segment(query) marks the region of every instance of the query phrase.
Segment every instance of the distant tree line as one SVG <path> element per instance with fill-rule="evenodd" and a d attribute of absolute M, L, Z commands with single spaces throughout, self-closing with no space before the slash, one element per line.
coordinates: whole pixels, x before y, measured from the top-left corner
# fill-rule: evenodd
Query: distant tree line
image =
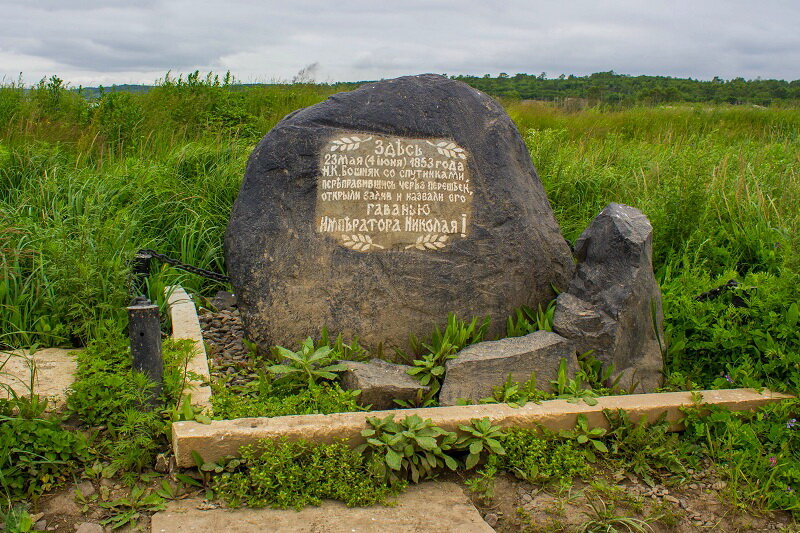
<path fill-rule="evenodd" d="M 450 76 L 491 95 L 508 99 L 537 100 L 563 102 L 572 99 L 591 106 L 601 104 L 624 106 L 637 104 L 654 105 L 676 102 L 705 102 L 719 104 L 754 104 L 766 106 L 779 103 L 800 104 L 800 80 L 791 81 L 770 79 L 747 80 L 741 77 L 725 80 L 718 77 L 708 80 L 662 76 L 632 76 L 609 71 L 594 73 L 586 76 L 562 75 L 556 78 L 548 78 L 544 72 L 538 75 L 519 73 L 512 75 L 501 73 L 495 78 L 488 74 L 481 76 L 466 75 Z M 307 82 L 297 77 L 293 83 L 243 84 L 228 74 L 221 78 L 210 73 L 203 78 L 197 71 L 174 79 L 169 73 L 155 85 L 216 86 L 237 91 L 260 87 L 300 85 L 310 88 L 315 86 L 324 91 L 339 91 L 353 89 L 369 81 L 322 83 Z M 154 87 L 147 85 L 117 85 L 109 87 L 84 87 L 73 89 L 89 99 L 99 98 L 104 94 L 113 92 L 146 93 Z"/>
<path fill-rule="evenodd" d="M 769 105 L 783 101 L 800 101 L 800 80 L 791 81 L 768 79 L 746 80 L 742 77 L 726 80 L 715 77 L 711 81 L 663 76 L 630 76 L 609 71 L 596 73 L 586 76 L 562 75 L 556 78 L 548 78 L 544 72 L 538 75 L 520 73 L 512 75 L 501 73 L 497 76 L 451 76 L 493 96 L 517 99 L 527 99 L 556 101 L 572 98 L 586 99 L 591 106 L 599 103 L 616 104 L 659 104 L 673 102 L 698 102 Z"/>

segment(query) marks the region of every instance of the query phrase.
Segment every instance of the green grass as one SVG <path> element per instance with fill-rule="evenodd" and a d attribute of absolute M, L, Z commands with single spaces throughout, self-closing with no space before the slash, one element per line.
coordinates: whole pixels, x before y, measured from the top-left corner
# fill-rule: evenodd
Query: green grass
<path fill-rule="evenodd" d="M 195 77 L 163 80 L 152 90 L 143 94 L 112 93 L 90 102 L 67 90 L 54 78 L 25 93 L 17 84 L 0 88 L 0 251 L 0 314 L 0 342 L 9 346 L 83 344 L 124 330 L 129 261 L 136 248 L 153 248 L 201 267 L 223 272 L 222 235 L 251 150 L 262 135 L 291 110 L 321 101 L 338 88 L 308 85 L 237 88 L 217 79 Z M 683 105 L 616 110 L 590 109 L 575 113 L 541 103 L 509 102 L 506 108 L 521 130 L 566 237 L 574 240 L 605 204 L 615 201 L 635 206 L 646 213 L 654 225 L 654 266 L 663 290 L 670 346 L 666 359 L 667 371 L 708 386 L 725 373 L 742 384 L 763 383 L 794 391 L 800 387 L 797 322 L 791 306 L 798 303 L 800 183 L 800 110 L 725 106 Z M 179 281 L 190 289 L 210 293 L 220 285 L 165 267 L 156 269 L 150 279 L 150 298 L 163 304 L 162 286 Z M 744 309 L 731 306 L 731 294 L 709 302 L 696 302 L 693 297 L 734 277 L 746 287 L 737 294 L 750 304 Z"/>
<path fill-rule="evenodd" d="M 129 261 L 138 248 L 153 248 L 203 268 L 224 272 L 222 237 L 250 152 L 261 137 L 288 112 L 321 101 L 339 88 L 319 86 L 233 88 L 214 78 L 164 79 L 157 88 L 142 94 L 113 93 L 89 102 L 54 78 L 27 92 L 17 85 L 0 87 L 0 346 L 91 345 L 80 359 L 79 380 L 69 401 L 70 412 L 86 428 L 107 427 L 90 444 L 96 468 L 136 476 L 152 464 L 154 454 L 166 448 L 165 427 L 180 413 L 140 413 L 137 378 L 130 373 L 124 337 Z M 693 105 L 570 112 L 545 104 L 512 102 L 505 105 L 522 132 L 566 238 L 574 240 L 609 201 L 623 202 L 645 211 L 654 226 L 654 265 L 662 290 L 669 347 L 664 358 L 670 388 L 760 386 L 797 393 L 800 389 L 800 241 L 800 110 Z M 680 442 L 651 428 L 637 432 L 623 424 L 605 439 L 611 449 L 609 458 L 642 475 L 676 476 L 668 457 L 712 459 L 729 482 L 732 501 L 743 508 L 798 510 L 800 448 L 797 403 L 789 401 L 755 414 L 738 416 L 716 410 L 706 417 L 693 416 Z M 353 504 L 382 498 L 386 488 L 363 477 L 363 460 L 344 449 L 277 448 L 248 458 L 262 483 L 261 494 L 248 493 L 252 480 L 235 472 L 218 489 L 230 502 L 295 506 L 333 495 Z M 3 441 L 0 463 L 8 498 L 37 494 L 74 475 L 89 456 L 78 433 L 57 430 L 54 421 L 24 418 L 6 408 Z M 340 411 L 354 408 L 353 397 L 333 387 L 304 391 L 290 399 L 255 385 L 215 397 L 215 409 L 230 416 Z M 579 448 L 568 442 L 555 453 L 537 440 L 515 434 L 505 443 L 515 472 L 543 480 L 587 465 L 574 459 Z M 148 281 L 150 298 L 163 305 L 163 286 L 177 282 L 209 295 L 221 285 L 157 265 Z M 734 278 L 741 287 L 714 300 L 698 301 L 696 296 Z M 62 447 L 63 457 L 11 456 L 32 441 L 34 455 Z M 290 481 L 276 480 L 271 464 L 291 458 Z M 52 467 L 45 480 L 20 470 L 21 457 L 31 472 Z M 306 479 L 308 464 L 333 474 Z M 340 489 L 361 481 L 356 497 Z M 176 359 L 184 351 L 175 346 L 164 353 Z M 167 386 L 173 397 L 180 384 L 174 379 Z M 340 464 L 349 465 L 341 476 L 334 475 Z"/>
<path fill-rule="evenodd" d="M 124 328 L 124 306 L 127 302 L 128 262 L 138 248 L 153 248 L 209 270 L 224 271 L 221 237 L 242 176 L 247 156 L 258 139 L 288 112 L 320 101 L 333 90 L 313 87 L 277 87 L 235 91 L 217 83 L 196 81 L 188 82 L 168 81 L 145 95 L 112 93 L 93 103 L 50 83 L 25 94 L 15 86 L 0 88 L 0 154 L 0 268 L 4 272 L 0 284 L 0 343 L 12 346 L 80 344 Z M 213 283 L 163 268 L 152 279 L 151 299 L 162 303 L 163 297 L 155 288 L 178 281 L 192 290 L 214 290 Z"/>
<path fill-rule="evenodd" d="M 800 111 L 694 107 L 666 108 L 643 108 L 617 112 L 588 111 L 570 116 L 551 108 L 511 106 L 510 112 L 527 131 L 526 140 L 566 237 L 574 240 L 595 214 L 611 200 L 632 205 L 646 212 L 654 227 L 655 267 L 661 271 L 686 259 L 714 274 L 737 267 L 741 271 L 777 271 L 784 260 L 792 259 L 791 248 L 777 254 L 776 247 L 796 247 L 800 198 Z"/>
<path fill-rule="evenodd" d="M 594 216 L 612 200 L 636 206 L 650 218 L 654 228 L 654 267 L 664 295 L 666 326 L 670 344 L 665 360 L 667 373 L 677 372 L 707 387 L 726 374 L 734 385 L 767 385 L 780 390 L 800 391 L 800 335 L 797 328 L 800 297 L 796 288 L 800 277 L 798 226 L 800 212 L 800 110 L 769 110 L 731 107 L 683 106 L 671 108 L 644 108 L 603 112 L 594 109 L 572 115 L 549 106 L 510 104 L 510 113 L 524 129 L 533 159 L 566 237 L 575 240 Z M 735 293 L 749 304 L 743 308 L 732 306 L 731 293 L 712 301 L 697 302 L 694 297 L 729 280 L 736 279 L 744 286 Z"/>

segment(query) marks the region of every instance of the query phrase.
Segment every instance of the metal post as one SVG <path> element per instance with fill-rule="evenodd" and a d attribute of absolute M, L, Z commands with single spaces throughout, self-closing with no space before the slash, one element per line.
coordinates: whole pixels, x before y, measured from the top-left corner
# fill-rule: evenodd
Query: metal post
<path fill-rule="evenodd" d="M 151 303 L 147 298 L 141 296 L 134 299 L 128 308 L 130 345 L 132 354 L 132 365 L 134 370 L 144 373 L 154 385 L 150 390 L 151 405 L 156 405 L 162 392 L 163 383 L 163 360 L 161 348 L 161 338 L 159 308 Z"/>
<path fill-rule="evenodd" d="M 152 255 L 141 250 L 135 254 L 133 259 L 131 262 L 131 294 L 134 296 L 144 295 L 146 280 L 150 273 L 150 267 Z"/>

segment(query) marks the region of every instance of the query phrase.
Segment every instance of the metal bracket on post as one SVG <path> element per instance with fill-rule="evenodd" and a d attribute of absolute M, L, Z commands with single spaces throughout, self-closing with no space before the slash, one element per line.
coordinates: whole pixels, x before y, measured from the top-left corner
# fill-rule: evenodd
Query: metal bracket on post
<path fill-rule="evenodd" d="M 149 299 L 141 296 L 134 299 L 129 307 L 127 307 L 129 320 L 129 334 L 132 357 L 132 365 L 134 370 L 144 373 L 153 384 L 149 392 L 152 406 L 157 405 L 163 388 L 163 360 L 161 348 L 161 337 L 159 307 L 151 303 Z"/>

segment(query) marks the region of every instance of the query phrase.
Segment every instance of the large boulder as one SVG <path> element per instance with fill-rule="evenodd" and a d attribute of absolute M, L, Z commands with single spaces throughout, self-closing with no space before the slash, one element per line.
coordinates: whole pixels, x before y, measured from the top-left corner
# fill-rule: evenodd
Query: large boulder
<path fill-rule="evenodd" d="M 623 387 L 648 392 L 660 386 L 662 378 L 664 339 L 661 293 L 652 270 L 652 227 L 646 216 L 635 208 L 612 202 L 599 214 L 576 242 L 575 253 L 578 263 L 577 271 L 566 292 L 559 295 L 554 316 L 554 330 L 575 343 L 580 354 L 593 349 L 593 355 L 605 363 L 613 365 Z"/>
<path fill-rule="evenodd" d="M 362 394 L 358 395 L 358 404 L 364 406 L 371 406 L 372 410 L 396 409 L 399 407 L 393 400 L 402 400 L 412 403 L 429 391 L 429 387 L 421 385 L 417 380 L 407 373 L 412 367 L 404 365 L 394 364 L 377 359 L 373 359 L 369 362 L 339 361 L 347 366 L 347 370 L 341 374 L 341 387 L 346 390 L 360 390 Z"/>
<path fill-rule="evenodd" d="M 554 295 L 550 286 L 565 287 L 575 267 L 523 141 L 511 119 L 493 99 L 463 83 L 437 75 L 427 74 L 371 83 L 288 115 L 262 139 L 251 155 L 225 237 L 226 262 L 249 338 L 264 347 L 274 344 L 291 345 L 325 327 L 331 331 L 357 337 L 364 346 L 390 355 L 394 347 L 406 348 L 410 334 L 424 338 L 452 312 L 463 318 L 492 316 L 495 333 L 499 333 L 507 316 L 518 306 L 546 304 Z"/>
<path fill-rule="evenodd" d="M 578 368 L 575 345 L 555 332 L 537 331 L 528 335 L 478 343 L 472 345 L 462 350 L 446 363 L 446 371 L 439 397 L 439 403 L 444 406 L 455 405 L 458 399 L 466 399 L 474 402 L 492 395 L 494 387 L 502 385 L 510 374 L 512 381 L 521 382 L 529 380 L 534 373 L 538 388 L 548 391 L 552 390 L 551 381 L 556 380 L 561 359 L 566 359 L 569 377 L 573 377 Z"/>

